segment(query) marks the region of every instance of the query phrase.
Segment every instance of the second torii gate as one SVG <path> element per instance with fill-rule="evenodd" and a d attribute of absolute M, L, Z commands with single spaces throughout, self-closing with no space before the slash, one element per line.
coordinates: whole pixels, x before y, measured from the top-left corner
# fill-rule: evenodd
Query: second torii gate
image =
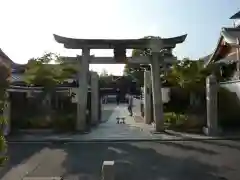
<path fill-rule="evenodd" d="M 169 54 L 166 55 L 166 52 L 170 52 L 178 44 L 184 42 L 187 35 L 184 35 L 172 38 L 164 38 L 142 39 L 123 39 L 119 40 L 107 39 L 80 39 L 68 38 L 56 35 L 54 35 L 55 40 L 59 43 L 64 44 L 64 47 L 68 49 L 82 49 L 82 56 L 73 57 L 74 59 L 79 61 L 81 70 L 79 74 L 79 89 L 78 104 L 77 113 L 78 115 L 77 120 L 76 129 L 80 131 L 84 131 L 86 126 L 86 117 L 85 115 L 87 107 L 87 92 L 88 88 L 87 76 L 89 69 L 89 64 L 123 64 L 130 63 L 147 64 L 151 64 L 151 73 L 153 100 L 153 112 L 154 120 L 156 124 L 156 131 L 164 131 L 164 124 L 163 109 L 161 89 L 160 71 L 160 67 L 159 65 L 165 61 L 169 61 L 173 60 L 168 58 Z M 128 58 L 126 56 L 126 49 L 151 49 L 152 54 L 148 57 Z M 114 49 L 114 57 L 98 57 L 90 56 L 90 49 Z M 73 59 L 72 57 L 68 57 L 69 60 Z"/>

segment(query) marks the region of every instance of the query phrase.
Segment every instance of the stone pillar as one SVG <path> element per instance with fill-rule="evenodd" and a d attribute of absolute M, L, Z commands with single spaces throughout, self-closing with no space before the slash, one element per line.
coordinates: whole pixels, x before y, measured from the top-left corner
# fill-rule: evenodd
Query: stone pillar
<path fill-rule="evenodd" d="M 114 161 L 104 161 L 102 167 L 102 180 L 114 180 L 115 178 L 115 165 Z"/>
<path fill-rule="evenodd" d="M 156 130 L 157 132 L 162 131 L 164 131 L 164 116 L 163 111 L 162 94 L 161 89 L 162 87 L 160 77 L 160 70 L 159 57 L 160 59 L 159 53 L 155 52 L 152 53 L 151 66 L 151 70 L 152 84 L 153 102 L 153 118 L 156 124 Z"/>
<path fill-rule="evenodd" d="M 98 76 L 97 72 L 91 72 L 91 123 L 92 125 L 96 125 L 99 121 L 99 93 L 98 80 Z"/>
<path fill-rule="evenodd" d="M 82 49 L 82 58 L 78 56 L 76 60 L 80 61 L 80 67 L 78 83 L 79 83 L 78 99 L 77 116 L 77 125 L 76 130 L 80 131 L 84 131 L 86 127 L 86 115 L 87 105 L 88 87 L 88 79 L 89 63 L 90 53 L 90 49 L 86 48 Z"/>
<path fill-rule="evenodd" d="M 213 136 L 218 134 L 218 124 L 217 109 L 218 105 L 217 101 L 218 91 L 218 83 L 217 85 L 216 77 L 212 74 L 213 75 L 208 76 L 206 80 L 206 93 L 207 111 L 207 127 L 206 127 L 203 129 L 205 134 L 208 135 Z"/>
<path fill-rule="evenodd" d="M 144 120 L 146 124 L 150 124 L 152 121 L 152 115 L 151 110 L 152 106 L 151 99 L 151 90 L 152 92 L 151 83 L 151 75 L 150 71 L 145 71 L 144 74 Z"/>

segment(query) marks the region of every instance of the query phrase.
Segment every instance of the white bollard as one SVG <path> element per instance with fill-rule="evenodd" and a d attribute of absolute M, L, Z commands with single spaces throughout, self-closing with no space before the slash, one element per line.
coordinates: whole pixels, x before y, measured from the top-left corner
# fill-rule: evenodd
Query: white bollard
<path fill-rule="evenodd" d="M 103 162 L 102 171 L 102 180 L 114 180 L 115 178 L 115 174 L 114 161 L 105 161 Z"/>

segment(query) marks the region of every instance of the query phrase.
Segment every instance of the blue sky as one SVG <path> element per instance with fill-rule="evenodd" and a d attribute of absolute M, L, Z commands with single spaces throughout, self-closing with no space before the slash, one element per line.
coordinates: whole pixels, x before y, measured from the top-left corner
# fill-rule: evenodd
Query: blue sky
<path fill-rule="evenodd" d="M 0 14 L 0 20 L 1 24 L 0 33 L 0 46 L 13 61 L 20 63 L 26 63 L 28 59 L 42 55 L 46 51 L 56 52 L 62 55 L 69 55 L 74 56 L 82 52 L 78 50 L 67 50 L 55 42 L 52 35 L 54 33 L 65 36 L 81 38 L 140 38 L 147 35 L 154 35 L 164 37 L 169 37 L 181 35 L 187 33 L 188 36 L 185 42 L 177 47 L 174 52 L 179 58 L 188 57 L 194 59 L 205 56 L 212 52 L 216 45 L 219 35 L 221 27 L 226 26 L 232 26 L 233 21 L 228 18 L 240 9 L 240 0 L 100 0 L 33 0 L 0 0 L 1 7 Z M 93 65 L 92 68 L 97 71 L 102 71 L 103 67 L 111 73 L 117 74 L 121 73 L 123 66 L 113 65 Z M 105 50 L 91 51 L 91 53 L 97 56 L 109 56 L 113 54 L 109 51 Z"/>

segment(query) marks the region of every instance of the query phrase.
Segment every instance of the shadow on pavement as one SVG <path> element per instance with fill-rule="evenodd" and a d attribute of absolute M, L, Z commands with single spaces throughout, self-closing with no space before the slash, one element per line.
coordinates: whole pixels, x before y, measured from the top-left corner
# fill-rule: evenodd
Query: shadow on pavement
<path fill-rule="evenodd" d="M 219 180 L 218 174 L 224 170 L 220 167 L 207 162 L 200 161 L 201 156 L 196 155 L 192 156 L 188 150 L 196 152 L 201 152 L 203 156 L 215 157 L 216 158 L 221 155 L 216 156 L 216 152 L 210 150 L 202 149 L 205 147 L 193 147 L 190 145 L 180 144 L 182 145 L 167 142 L 155 143 L 139 143 L 79 143 L 57 144 L 10 144 L 9 151 L 9 162 L 5 167 L 1 169 L 0 178 L 1 179 L 5 173 L 14 167 L 29 160 L 34 154 L 38 154 L 43 148 L 49 148 L 51 152 L 45 156 L 45 160 L 41 159 L 37 168 L 29 172 L 28 176 L 38 177 L 43 176 L 63 176 L 70 179 L 72 176 L 76 179 L 97 180 L 101 180 L 101 170 L 103 161 L 114 160 L 116 165 L 116 180 L 121 180 L 125 179 L 130 180 L 156 180 L 160 179 L 173 180 L 177 180 L 181 179 L 188 180 Z M 30 168 L 31 163 L 24 167 Z M 26 169 L 27 172 L 30 169 Z"/>
<path fill-rule="evenodd" d="M 101 179 L 101 168 L 103 161 L 110 160 L 114 160 L 116 164 L 116 180 L 121 180 L 125 179 L 132 180 L 164 179 L 173 180 L 180 180 L 178 179 L 191 180 L 193 179 L 198 180 L 215 180 L 220 179 L 213 174 L 217 174 L 217 167 L 216 167 L 201 163 L 194 158 L 179 158 L 163 155 L 150 148 L 141 148 L 137 146 L 131 144 L 123 143 L 112 143 L 108 144 L 104 143 L 100 144 L 94 143 L 96 144 L 83 144 L 79 145 L 75 144 L 71 144 L 67 145 L 64 149 L 67 153 L 67 157 L 65 161 L 62 165 L 66 168 L 65 176 L 67 177 L 69 174 L 76 175 L 79 177 L 89 179 Z"/>
<path fill-rule="evenodd" d="M 50 146 L 47 144 L 29 144 L 25 143 L 27 144 L 11 144 L 8 148 L 7 157 L 8 155 L 8 161 L 5 163 L 3 167 L 0 167 L 0 179 L 2 179 L 5 174 L 13 168 L 28 160 L 30 157 L 37 153 L 40 153 L 41 150 Z"/>
<path fill-rule="evenodd" d="M 221 147 L 225 147 L 233 149 L 238 150 L 240 151 L 240 141 L 235 141 L 231 140 L 225 141 L 227 140 L 220 140 L 212 141 L 210 140 L 206 141 L 208 140 L 204 140 L 202 141 L 201 142 L 201 143 L 205 143 L 206 144 L 219 146 Z"/>
<path fill-rule="evenodd" d="M 102 122 L 107 122 L 112 114 L 113 114 L 114 110 L 115 109 L 111 109 L 107 110 L 102 110 Z"/>
<path fill-rule="evenodd" d="M 190 151 L 194 151 L 205 154 L 212 155 L 217 155 L 218 153 L 212 150 L 207 149 L 200 147 L 196 147 L 189 145 L 185 144 L 181 144 L 177 142 L 161 142 L 161 144 L 164 144 L 168 146 L 171 146 L 182 149 L 183 150 Z"/>

